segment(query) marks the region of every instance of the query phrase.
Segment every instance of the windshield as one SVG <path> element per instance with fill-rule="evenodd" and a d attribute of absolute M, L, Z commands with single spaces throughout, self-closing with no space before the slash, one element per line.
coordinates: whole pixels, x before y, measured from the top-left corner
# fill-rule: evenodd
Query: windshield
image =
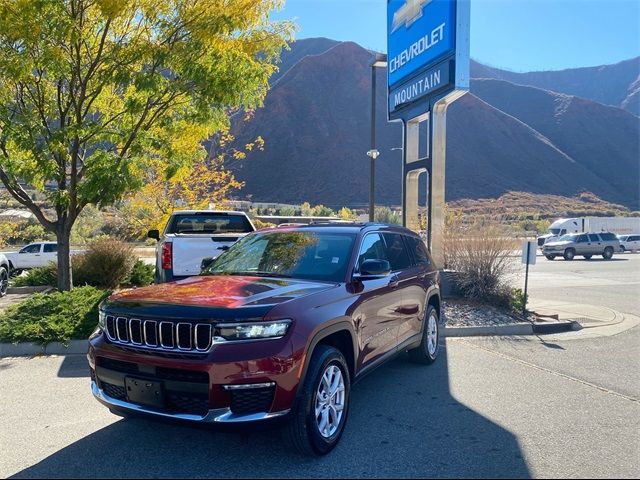
<path fill-rule="evenodd" d="M 554 235 L 558 235 L 560 233 L 561 229 L 557 228 L 552 228 L 548 231 Z"/>
<path fill-rule="evenodd" d="M 207 268 L 203 271 L 203 275 L 244 275 L 295 278 L 324 281 L 340 282 L 344 280 L 355 237 L 355 234 L 293 231 L 268 232 L 247 236 L 236 243 L 226 252 L 221 255 Z"/>
<path fill-rule="evenodd" d="M 245 233 L 254 231 L 245 215 L 233 215 L 221 213 L 200 212 L 192 214 L 177 214 L 172 217 L 167 227 L 167 234 L 214 234 Z"/>
<path fill-rule="evenodd" d="M 568 235 L 564 235 L 559 238 L 558 241 L 567 242 L 575 242 L 577 239 L 578 235 L 576 234 L 566 234 Z"/>

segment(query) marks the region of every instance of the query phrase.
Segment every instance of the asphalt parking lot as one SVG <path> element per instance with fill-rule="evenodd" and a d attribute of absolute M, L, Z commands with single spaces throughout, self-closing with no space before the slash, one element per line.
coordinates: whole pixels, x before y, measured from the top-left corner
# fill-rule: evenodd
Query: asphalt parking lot
<path fill-rule="evenodd" d="M 72 477 L 376 477 L 639 477 L 640 469 L 640 326 L 614 336 L 585 339 L 567 336 L 447 339 L 438 362 L 430 367 L 415 366 L 403 356 L 373 372 L 354 388 L 349 422 L 340 446 L 326 458 L 314 459 L 301 457 L 286 448 L 277 429 L 235 434 L 139 419 L 122 419 L 112 415 L 91 397 L 85 356 L 18 358 L 0 358 L 0 476 L 17 478 Z M 531 297 L 605 305 L 629 313 L 635 313 L 640 284 L 640 255 L 626 255 L 613 262 L 549 262 L 540 256 L 531 276 Z"/>
<path fill-rule="evenodd" d="M 402 356 L 365 378 L 353 391 L 351 415 L 343 441 L 331 455 L 320 459 L 302 458 L 288 450 L 276 430 L 249 434 L 226 433 L 138 419 L 124 420 L 112 415 L 91 398 L 84 356 L 1 359 L 0 364 L 0 442 L 1 448 L 0 477 L 342 477 L 542 477 L 637 477 L 640 472 L 639 340 L 638 328 L 625 335 L 593 340 L 546 343 L 537 338 L 448 339 L 442 357 L 431 367 L 415 366 Z M 567 367 L 566 358 L 589 356 L 595 363 L 616 348 L 625 361 L 602 364 L 612 375 L 607 384 L 589 375 L 590 366 Z M 615 380 L 626 375 L 625 382 Z"/>
<path fill-rule="evenodd" d="M 542 256 L 538 255 L 536 265 L 530 267 L 529 288 L 530 297 L 534 302 L 535 299 L 565 301 L 611 308 L 624 313 L 638 314 L 640 310 L 640 254 L 615 254 L 612 260 L 606 261 L 599 256 L 587 261 L 581 258 L 570 261 L 559 259 L 551 261 Z M 523 289 L 524 283 L 524 268 L 519 266 L 521 276 L 513 285 Z"/>

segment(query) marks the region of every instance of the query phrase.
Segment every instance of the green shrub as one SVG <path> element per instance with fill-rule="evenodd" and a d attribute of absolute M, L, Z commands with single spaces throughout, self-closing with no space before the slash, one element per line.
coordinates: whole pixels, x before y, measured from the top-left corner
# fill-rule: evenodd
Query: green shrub
<path fill-rule="evenodd" d="M 121 241 L 111 238 L 102 238 L 91 243 L 85 253 L 74 256 L 72 260 L 73 268 L 73 279 L 74 285 L 88 285 L 113 289 L 126 282 L 130 279 L 136 260 L 132 247 Z"/>
<path fill-rule="evenodd" d="M 510 307 L 514 313 L 521 314 L 523 310 L 524 306 L 525 299 L 523 290 L 518 288 L 514 288 L 510 290 L 510 300 L 509 298 Z"/>
<path fill-rule="evenodd" d="M 128 284 L 132 286 L 147 286 L 153 283 L 155 279 L 155 267 L 146 263 L 143 261 L 138 259 L 134 265 L 131 274 Z"/>
<path fill-rule="evenodd" d="M 31 287 L 40 286 L 57 286 L 57 270 L 56 265 L 53 263 L 45 267 L 40 267 L 29 270 L 26 275 L 24 275 L 17 277 L 13 280 L 13 286 L 18 287 L 22 287 L 27 286 Z"/>
<path fill-rule="evenodd" d="M 96 327 L 98 320 L 98 306 L 110 293 L 91 287 L 83 287 L 67 292 L 57 292 L 50 294 L 36 294 L 19 304 L 8 308 L 4 313 L 0 314 L 0 342 L 33 342 L 43 345 L 53 342 L 67 343 L 73 339 L 86 339 Z"/>

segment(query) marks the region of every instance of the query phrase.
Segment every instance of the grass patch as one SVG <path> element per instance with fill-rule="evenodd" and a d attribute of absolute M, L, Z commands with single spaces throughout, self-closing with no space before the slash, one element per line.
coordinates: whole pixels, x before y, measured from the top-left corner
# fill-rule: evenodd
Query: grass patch
<path fill-rule="evenodd" d="M 68 292 L 57 292 L 50 294 L 36 294 L 19 304 L 9 308 L 0 315 L 0 342 L 8 343 L 33 342 L 43 346 L 53 342 L 60 342 L 67 345 L 70 340 L 79 339 L 87 339 L 96 327 L 98 322 L 98 306 L 111 292 L 91 287 L 81 287 Z"/>

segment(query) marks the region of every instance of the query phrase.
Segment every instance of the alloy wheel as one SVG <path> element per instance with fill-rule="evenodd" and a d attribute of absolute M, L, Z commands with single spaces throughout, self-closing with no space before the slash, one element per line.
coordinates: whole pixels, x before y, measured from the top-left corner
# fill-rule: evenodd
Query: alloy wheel
<path fill-rule="evenodd" d="M 344 377 L 340 368 L 334 364 L 329 364 L 325 370 L 322 376 L 316 392 L 315 405 L 315 411 L 316 425 L 320 434 L 325 438 L 329 438 L 337 432 L 341 423 L 346 399 Z"/>
<path fill-rule="evenodd" d="M 428 352 L 431 357 L 434 357 L 437 349 L 438 339 L 438 330 L 437 319 L 436 315 L 432 312 L 428 319 L 427 330 L 427 346 Z"/>

